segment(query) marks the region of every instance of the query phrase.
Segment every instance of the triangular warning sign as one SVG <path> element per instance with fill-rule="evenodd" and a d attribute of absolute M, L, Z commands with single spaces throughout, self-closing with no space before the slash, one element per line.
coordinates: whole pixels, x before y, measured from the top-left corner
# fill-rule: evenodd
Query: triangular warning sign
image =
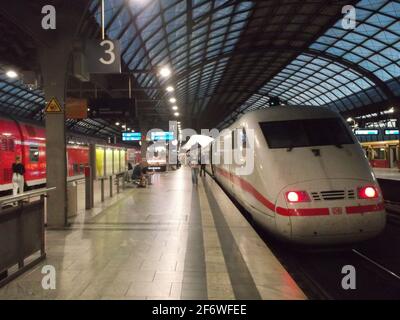
<path fill-rule="evenodd" d="M 48 113 L 58 113 L 62 112 L 62 111 L 61 107 L 59 103 L 55 97 L 53 97 L 46 106 L 45 108 L 45 112 Z"/>

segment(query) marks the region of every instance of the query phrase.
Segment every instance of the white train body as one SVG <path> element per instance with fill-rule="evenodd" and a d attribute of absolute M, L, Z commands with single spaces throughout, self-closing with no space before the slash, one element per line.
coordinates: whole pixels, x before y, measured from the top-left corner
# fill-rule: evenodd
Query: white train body
<path fill-rule="evenodd" d="M 308 244 L 331 244 L 361 241 L 375 236 L 383 230 L 386 222 L 386 214 L 380 189 L 362 149 L 354 135 L 339 115 L 326 108 L 316 107 L 305 107 L 279 106 L 251 112 L 244 115 L 210 144 L 202 150 L 203 156 L 210 160 L 207 169 L 223 186 L 252 216 L 261 225 L 279 237 L 294 242 Z M 225 164 L 223 157 L 226 148 L 232 149 L 233 130 L 239 130 L 245 136 L 249 129 L 254 129 L 254 168 L 250 174 L 241 175 L 237 173 L 238 164 Z M 216 159 L 217 155 L 221 156 L 220 163 L 212 163 L 212 158 Z M 326 143 L 330 138 L 334 143 Z M 219 145 L 223 138 L 225 143 Z M 322 145 L 318 145 L 318 141 L 322 141 Z"/>

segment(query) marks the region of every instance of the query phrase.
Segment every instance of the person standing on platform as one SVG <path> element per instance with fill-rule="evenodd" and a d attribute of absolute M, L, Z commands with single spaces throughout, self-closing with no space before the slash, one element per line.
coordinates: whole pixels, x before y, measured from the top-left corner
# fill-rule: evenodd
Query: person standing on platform
<path fill-rule="evenodd" d="M 13 195 L 17 195 L 18 193 L 22 193 L 24 190 L 24 180 L 25 168 L 23 164 L 21 162 L 21 157 L 17 156 L 15 161 L 16 162 L 12 164 L 12 170 L 13 174 L 12 178 L 13 190 Z"/>
<path fill-rule="evenodd" d="M 202 155 L 201 157 L 200 172 L 200 177 L 204 176 L 205 178 L 206 174 L 206 170 L 205 172 L 206 166 L 206 157 Z"/>
<path fill-rule="evenodd" d="M 191 157 L 190 162 L 191 171 L 192 175 L 192 183 L 197 185 L 198 183 L 199 166 L 197 157 Z"/>

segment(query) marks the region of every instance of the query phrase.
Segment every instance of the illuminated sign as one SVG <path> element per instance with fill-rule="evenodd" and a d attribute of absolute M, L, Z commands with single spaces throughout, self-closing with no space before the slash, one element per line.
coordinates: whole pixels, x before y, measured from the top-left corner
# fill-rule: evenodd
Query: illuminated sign
<path fill-rule="evenodd" d="M 372 129 L 371 130 L 367 129 L 358 129 L 360 130 L 355 130 L 355 134 L 358 135 L 378 135 L 378 130 Z"/>
<path fill-rule="evenodd" d="M 170 141 L 174 140 L 174 133 L 172 132 L 151 132 L 151 140 L 155 141 L 162 140 L 166 141 Z"/>
<path fill-rule="evenodd" d="M 141 133 L 139 132 L 123 132 L 122 135 L 122 140 L 125 141 L 140 141 L 141 139 Z"/>
<path fill-rule="evenodd" d="M 399 135 L 400 132 L 399 129 L 393 129 L 389 130 L 390 129 L 386 130 L 385 131 L 385 135 Z"/>

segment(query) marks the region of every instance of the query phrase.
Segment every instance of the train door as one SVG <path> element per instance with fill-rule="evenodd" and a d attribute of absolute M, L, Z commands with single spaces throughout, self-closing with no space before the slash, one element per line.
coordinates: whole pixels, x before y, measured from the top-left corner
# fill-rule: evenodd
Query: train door
<path fill-rule="evenodd" d="M 397 167 L 398 158 L 397 151 L 397 147 L 395 146 L 389 146 L 389 167 L 391 168 L 393 168 Z"/>
<path fill-rule="evenodd" d="M 235 138 L 235 131 L 234 128 L 231 132 L 230 137 L 231 143 L 227 145 L 230 146 L 230 158 L 228 162 L 227 167 L 229 168 L 230 176 L 230 187 L 232 191 L 233 194 L 236 194 L 235 181 L 235 167 L 234 158 Z"/>

